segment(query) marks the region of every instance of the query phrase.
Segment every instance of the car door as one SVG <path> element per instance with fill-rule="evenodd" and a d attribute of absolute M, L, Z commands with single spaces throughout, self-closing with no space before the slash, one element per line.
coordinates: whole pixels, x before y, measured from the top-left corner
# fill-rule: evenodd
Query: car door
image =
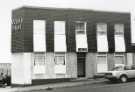
<path fill-rule="evenodd" d="M 134 78 L 135 76 L 135 69 L 132 68 L 132 66 L 126 66 L 125 69 L 126 73 L 129 79 L 130 78 Z"/>
<path fill-rule="evenodd" d="M 135 78 L 135 65 L 132 65 L 131 70 L 132 68 L 132 78 Z"/>

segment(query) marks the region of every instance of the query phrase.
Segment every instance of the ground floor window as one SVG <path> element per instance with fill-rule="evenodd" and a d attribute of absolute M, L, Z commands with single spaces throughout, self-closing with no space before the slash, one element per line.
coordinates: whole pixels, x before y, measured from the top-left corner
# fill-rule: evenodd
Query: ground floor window
<path fill-rule="evenodd" d="M 54 70 L 56 74 L 65 74 L 66 72 L 66 59 L 65 55 L 66 57 L 65 53 L 55 53 L 55 58 L 54 59 L 55 65 Z"/>
<path fill-rule="evenodd" d="M 65 65 L 65 53 L 56 53 L 55 56 L 55 64 L 58 65 Z"/>
<path fill-rule="evenodd" d="M 45 53 L 34 53 L 34 73 L 36 74 L 40 74 L 45 73 Z"/>
<path fill-rule="evenodd" d="M 107 59 L 107 54 L 103 53 L 98 53 L 97 56 L 97 72 L 103 72 L 108 70 Z"/>
<path fill-rule="evenodd" d="M 114 56 L 115 58 L 114 63 L 115 61 L 115 66 L 121 64 L 125 64 L 125 57 L 123 53 L 115 53 Z"/>

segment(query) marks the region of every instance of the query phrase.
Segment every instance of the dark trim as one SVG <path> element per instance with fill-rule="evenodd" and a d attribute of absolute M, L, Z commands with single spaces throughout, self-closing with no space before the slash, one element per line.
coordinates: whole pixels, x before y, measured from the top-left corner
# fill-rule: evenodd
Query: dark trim
<path fill-rule="evenodd" d="M 86 31 L 87 38 L 88 48 L 88 52 L 97 52 L 97 42 L 96 29 L 96 23 L 92 22 L 94 23 L 88 22 L 87 23 L 87 28 L 86 26 L 87 32 Z"/>
<path fill-rule="evenodd" d="M 75 38 L 76 40 L 75 35 L 76 35 L 75 32 L 75 23 L 71 21 L 67 21 L 66 24 L 66 42 L 67 48 L 67 52 L 76 52 L 76 41 Z"/>
<path fill-rule="evenodd" d="M 68 82 L 76 78 L 59 78 L 57 79 L 33 79 L 32 81 L 32 85 L 40 85 L 44 84 L 55 83 Z"/>
<path fill-rule="evenodd" d="M 85 77 L 86 75 L 86 53 L 84 52 L 78 52 L 77 55 L 77 76 L 80 77 Z M 82 74 L 79 73 L 82 72 Z"/>
<path fill-rule="evenodd" d="M 11 84 L 11 87 L 27 87 L 31 86 L 31 84 Z"/>
<path fill-rule="evenodd" d="M 49 52 L 54 52 L 54 23 L 53 22 L 55 21 L 51 20 L 46 20 L 46 51 Z"/>
<path fill-rule="evenodd" d="M 124 24 L 124 36 L 125 44 L 126 52 L 132 52 L 131 41 L 131 37 L 130 24 Z"/>
<path fill-rule="evenodd" d="M 114 53 L 115 51 L 115 41 L 114 36 L 115 36 L 114 32 L 115 32 L 114 28 L 114 24 L 109 24 L 108 22 L 107 27 L 107 32 L 108 46 L 108 52 L 110 53 Z"/>

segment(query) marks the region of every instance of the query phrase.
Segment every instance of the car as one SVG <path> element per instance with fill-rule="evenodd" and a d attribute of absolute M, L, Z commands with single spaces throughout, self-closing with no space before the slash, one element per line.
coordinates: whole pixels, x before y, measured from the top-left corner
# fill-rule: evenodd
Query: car
<path fill-rule="evenodd" d="M 121 66 L 117 66 L 112 69 L 112 71 L 108 71 L 104 73 L 104 77 L 109 80 L 112 81 L 119 81 L 123 83 L 127 82 L 129 80 L 127 79 L 135 78 L 135 65 L 125 65 Z"/>
<path fill-rule="evenodd" d="M 6 84 L 8 87 L 11 83 L 11 76 L 10 76 L 6 74 L 4 75 L 2 72 L 0 75 L 0 86 L 4 86 Z"/>

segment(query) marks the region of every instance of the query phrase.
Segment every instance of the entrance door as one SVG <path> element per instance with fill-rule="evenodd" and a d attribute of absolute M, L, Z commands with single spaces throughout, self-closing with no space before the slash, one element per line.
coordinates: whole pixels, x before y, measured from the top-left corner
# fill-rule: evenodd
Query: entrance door
<path fill-rule="evenodd" d="M 78 77 L 85 77 L 85 59 L 86 53 L 77 53 L 77 67 Z"/>

